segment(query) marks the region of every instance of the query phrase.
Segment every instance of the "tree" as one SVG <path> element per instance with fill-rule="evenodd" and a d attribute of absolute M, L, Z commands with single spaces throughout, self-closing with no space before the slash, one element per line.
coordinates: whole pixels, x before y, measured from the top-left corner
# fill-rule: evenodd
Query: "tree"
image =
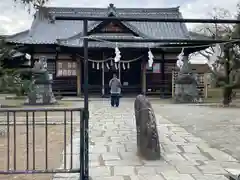
<path fill-rule="evenodd" d="M 36 9 L 43 6 L 48 2 L 50 1 L 48 0 L 14 0 L 14 2 L 24 4 L 24 5 L 29 7 L 30 9 L 32 7 Z"/>
<path fill-rule="evenodd" d="M 5 42 L 5 37 L 0 37 L 0 92 L 9 93 L 14 93 L 18 95 L 22 95 L 26 93 L 28 90 L 31 83 L 31 79 L 27 78 L 27 79 L 22 78 L 25 73 L 29 78 L 29 73 L 24 69 L 18 67 L 12 66 L 14 63 L 17 66 L 20 64 L 24 64 L 26 62 L 26 58 L 25 61 L 16 61 L 16 58 L 13 58 L 13 55 L 16 55 L 17 51 L 15 50 L 16 46 L 11 46 Z"/>
<path fill-rule="evenodd" d="M 4 61 L 9 61 L 11 60 L 14 53 L 16 53 L 17 52 L 13 49 L 16 47 L 10 46 L 10 45 L 6 43 L 5 38 L 4 36 L 0 36 L 0 92 L 7 92 L 19 94 L 25 93 L 29 87 L 29 84 L 31 84 L 31 80 L 23 80 L 21 77 L 22 73 L 21 69 L 17 68 L 10 68 L 4 64 Z M 28 7 L 29 13 L 32 8 L 37 9 L 42 7 L 50 0 L 12 0 L 16 3 L 20 3 Z"/>
<path fill-rule="evenodd" d="M 205 24 L 198 27 L 200 32 L 204 34 L 209 36 L 214 39 L 222 39 L 229 40 L 229 43 L 218 45 L 213 45 L 208 48 L 204 50 L 199 52 L 203 56 L 208 60 L 208 63 L 212 72 L 213 78 L 218 86 L 223 88 L 223 105 L 229 105 L 232 101 L 233 90 L 240 87 L 240 53 L 239 42 L 233 40 L 233 38 L 240 38 L 240 25 L 218 24 Z M 228 18 L 232 17 L 230 12 L 224 9 L 215 8 L 211 14 L 213 19 L 221 19 Z M 240 13 L 238 12 L 239 17 L 240 17 Z M 238 8 L 240 7 L 238 4 Z"/>

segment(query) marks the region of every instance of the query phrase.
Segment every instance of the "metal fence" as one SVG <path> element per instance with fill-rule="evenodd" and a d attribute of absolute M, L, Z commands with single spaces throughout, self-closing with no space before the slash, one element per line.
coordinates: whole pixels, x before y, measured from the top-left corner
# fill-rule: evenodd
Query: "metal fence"
<path fill-rule="evenodd" d="M 1 121 L 0 126 L 2 134 L 0 139 L 1 143 L 0 151 L 2 160 L 2 166 L 0 172 L 0 174 L 10 175 L 13 174 L 30 174 L 53 173 L 76 173 L 83 174 L 84 158 L 85 160 L 84 153 L 84 123 L 83 118 L 84 112 L 82 108 L 64 108 L 61 107 L 57 108 L 14 108 L 6 109 L 4 108 L 0 109 L 0 115 Z M 62 154 L 63 154 L 63 163 L 61 168 L 53 166 L 59 166 L 59 163 L 53 163 L 53 161 Z M 79 141 L 80 156 L 77 148 L 77 151 L 74 143 L 74 132 L 78 132 L 77 137 Z M 77 161 L 80 161 L 80 167 L 76 167 L 73 162 L 76 157 L 78 157 Z M 64 150 L 62 152 L 56 152 L 54 147 L 57 146 Z M 56 138 L 52 137 L 56 135 Z M 73 156 L 77 154 L 77 156 Z"/>

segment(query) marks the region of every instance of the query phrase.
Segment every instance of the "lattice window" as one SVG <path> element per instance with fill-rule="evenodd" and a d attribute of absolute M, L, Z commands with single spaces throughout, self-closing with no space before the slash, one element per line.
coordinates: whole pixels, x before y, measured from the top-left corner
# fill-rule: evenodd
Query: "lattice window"
<path fill-rule="evenodd" d="M 77 72 L 77 66 L 76 62 L 72 61 L 64 60 L 58 60 L 57 63 L 57 70 L 56 75 L 59 76 L 76 76 Z"/>

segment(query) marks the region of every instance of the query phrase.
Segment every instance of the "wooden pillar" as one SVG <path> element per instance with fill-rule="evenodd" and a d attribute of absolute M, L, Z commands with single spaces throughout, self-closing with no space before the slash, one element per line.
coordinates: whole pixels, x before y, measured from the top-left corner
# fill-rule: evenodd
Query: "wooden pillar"
<path fill-rule="evenodd" d="M 102 70 L 102 96 L 105 96 L 105 66 L 103 63 L 101 68 Z M 103 51 L 102 57 L 103 61 L 105 60 L 105 56 Z"/>
<path fill-rule="evenodd" d="M 30 66 L 33 67 L 34 65 L 34 48 L 32 46 L 31 48 L 30 52 L 31 50 L 30 54 L 31 58 L 30 59 Z"/>
<path fill-rule="evenodd" d="M 174 98 L 175 92 L 175 72 L 173 69 L 172 74 L 172 98 Z"/>
<path fill-rule="evenodd" d="M 81 83 L 82 75 L 82 64 L 80 58 L 75 58 L 77 66 L 77 70 L 76 75 L 77 73 L 77 96 L 81 96 L 81 92 L 82 86 L 81 88 L 82 82 Z"/>
<path fill-rule="evenodd" d="M 206 73 L 203 74 L 204 88 L 204 98 L 208 98 L 208 74 Z"/>
<path fill-rule="evenodd" d="M 166 92 L 166 87 L 165 72 L 165 54 L 163 51 L 162 53 L 161 68 L 161 78 L 162 84 L 161 82 L 162 86 L 161 91 L 161 96 L 164 97 Z"/>
<path fill-rule="evenodd" d="M 142 92 L 145 96 L 146 92 L 146 63 L 143 59 L 142 64 Z"/>
<path fill-rule="evenodd" d="M 121 82 L 121 65 L 119 61 L 118 66 L 118 71 L 119 69 L 118 73 L 119 71 L 119 77 L 118 77 Z"/>

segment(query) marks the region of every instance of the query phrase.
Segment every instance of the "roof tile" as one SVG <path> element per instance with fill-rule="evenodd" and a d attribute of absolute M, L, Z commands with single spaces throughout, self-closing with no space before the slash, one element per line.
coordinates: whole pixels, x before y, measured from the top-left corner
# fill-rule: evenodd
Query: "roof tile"
<path fill-rule="evenodd" d="M 39 11 L 33 23 L 35 25 L 27 32 L 18 34 L 9 38 L 10 42 L 20 43 L 35 44 L 51 44 L 56 43 L 58 39 L 66 39 L 70 38 L 73 42 L 75 38 L 75 42 L 79 41 L 79 37 L 82 33 L 83 27 L 82 21 L 67 21 L 57 20 L 56 19 L 54 23 L 50 23 L 48 19 L 38 19 Z M 185 39 L 189 39 L 190 37 L 185 24 L 181 23 L 174 23 L 152 22 L 128 22 L 127 24 L 130 29 L 134 31 L 141 36 L 147 35 L 150 38 L 155 38 L 178 39 L 180 38 Z M 144 8 L 118 8 L 110 9 L 115 11 L 117 16 L 124 17 L 149 17 L 156 18 L 154 17 L 171 18 L 183 18 L 179 11 L 179 7 L 176 8 L 152 8 L 148 9 Z M 52 17 L 59 16 L 107 16 L 109 12 L 109 8 L 81 8 L 51 7 L 47 7 L 47 12 L 50 13 Z M 90 21 L 88 30 L 89 31 L 96 27 L 100 22 L 96 22 Z M 146 43 L 141 43 L 144 44 L 146 45 Z"/>

